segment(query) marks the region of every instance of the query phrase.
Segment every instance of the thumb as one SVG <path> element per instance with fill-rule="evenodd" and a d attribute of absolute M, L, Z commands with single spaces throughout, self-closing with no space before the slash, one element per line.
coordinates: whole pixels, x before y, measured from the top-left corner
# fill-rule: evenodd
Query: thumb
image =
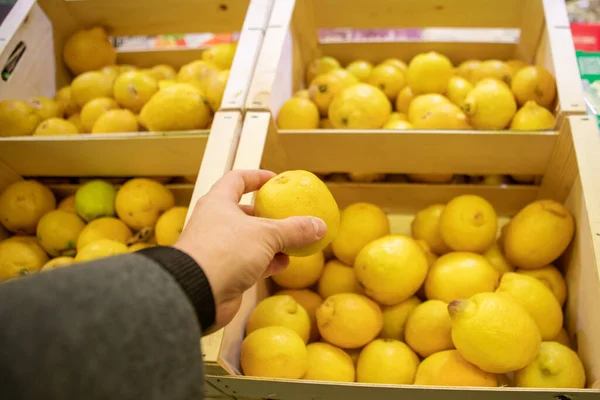
<path fill-rule="evenodd" d="M 319 217 L 291 217 L 281 220 L 274 220 L 275 233 L 278 245 L 282 248 L 275 249 L 278 252 L 288 248 L 298 248 L 310 245 L 323 238 L 327 232 L 327 225 Z"/>

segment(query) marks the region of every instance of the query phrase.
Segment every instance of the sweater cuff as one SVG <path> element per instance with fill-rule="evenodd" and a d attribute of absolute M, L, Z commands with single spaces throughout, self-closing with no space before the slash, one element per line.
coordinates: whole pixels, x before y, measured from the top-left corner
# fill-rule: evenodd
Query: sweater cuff
<path fill-rule="evenodd" d="M 186 253 L 173 247 L 161 246 L 143 249 L 137 252 L 153 260 L 159 264 L 176 280 L 191 302 L 195 310 L 199 322 L 203 332 L 215 323 L 216 312 L 215 303 L 210 284 L 204 272 L 197 262 Z"/>

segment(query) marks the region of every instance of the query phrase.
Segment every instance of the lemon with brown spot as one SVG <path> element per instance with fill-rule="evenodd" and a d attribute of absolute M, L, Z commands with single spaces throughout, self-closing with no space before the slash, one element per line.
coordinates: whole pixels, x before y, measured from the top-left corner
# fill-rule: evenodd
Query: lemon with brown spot
<path fill-rule="evenodd" d="M 394 339 L 404 341 L 405 335 L 405 328 L 408 317 L 417 306 L 421 304 L 421 300 L 415 296 L 413 296 L 403 302 L 393 306 L 386 306 L 382 307 L 383 323 L 383 327 L 379 337 L 386 339 Z"/>
<path fill-rule="evenodd" d="M 338 129 L 379 129 L 388 121 L 391 113 L 391 105 L 386 95 L 380 89 L 364 83 L 358 83 L 344 89 L 334 98 L 329 107 L 328 114 L 329 119 L 334 127 Z"/>
<path fill-rule="evenodd" d="M 411 224 L 411 228 L 412 236 L 416 239 L 425 241 L 434 253 L 439 254 L 444 254 L 452 250 L 444 243 L 440 230 L 440 220 L 442 213 L 446 206 L 443 204 L 434 204 L 418 212 Z"/>
<path fill-rule="evenodd" d="M 37 237 L 43 249 L 50 255 L 54 257 L 63 256 L 74 256 L 76 252 L 76 245 L 80 234 L 86 225 L 77 214 L 61 210 L 53 210 L 44 215 L 40 220 L 37 226 Z"/>
<path fill-rule="evenodd" d="M 351 357 L 345 351 L 327 343 L 313 343 L 308 345 L 306 349 L 307 353 L 308 365 L 307 372 L 302 379 L 308 380 L 338 382 L 355 382 L 355 368 Z"/>
<path fill-rule="evenodd" d="M 368 244 L 374 240 L 389 234 L 390 230 L 388 218 L 382 209 L 374 204 L 366 203 L 354 203 L 345 208 L 341 213 L 340 218 L 340 222 L 337 234 L 331 243 L 334 255 L 341 261 L 348 265 L 353 265 L 355 259 L 359 252 Z"/>
<path fill-rule="evenodd" d="M 576 352 L 557 342 L 543 342 L 540 347 L 537 357 L 528 365 L 522 369 L 515 372 L 515 379 L 517 387 L 544 388 L 572 388 L 581 389 L 585 387 L 586 379 L 584 367 Z"/>
<path fill-rule="evenodd" d="M 406 75 L 408 84 L 412 89 L 415 94 L 437 93 L 442 94 L 446 92 L 449 81 L 453 73 L 453 66 L 450 60 L 445 56 L 436 52 L 430 52 L 416 55 L 410 62 L 408 66 Z"/>
<path fill-rule="evenodd" d="M 464 359 L 457 350 L 446 350 L 431 355 L 421 362 L 417 370 L 414 384 L 419 385 L 446 386 L 498 387 L 498 380 L 495 374 L 489 373 L 482 370 Z"/>
<path fill-rule="evenodd" d="M 478 293 L 494 291 L 498 285 L 500 275 L 488 262 L 484 257 L 478 254 L 466 252 L 452 252 L 440 257 L 430 270 L 425 283 L 425 292 L 428 299 L 435 299 L 444 301 L 448 303 L 454 300 L 458 300 L 468 298 Z"/>
<path fill-rule="evenodd" d="M 468 129 L 472 128 L 466 116 L 460 108 L 454 104 L 450 103 L 442 103 L 434 105 L 429 109 L 419 118 L 413 120 L 412 124 L 415 129 L 430 129 L 441 130 L 446 129 L 457 130 Z"/>
<path fill-rule="evenodd" d="M 22 180 L 10 184 L 0 195 L 0 222 L 8 230 L 13 233 L 21 235 L 26 234 L 34 234 L 38 223 L 42 216 L 56 207 L 56 200 L 51 190 L 37 181 L 31 180 Z"/>
<path fill-rule="evenodd" d="M 140 112 L 142 108 L 148 101 L 158 90 L 157 80 L 148 74 L 138 71 L 132 71 L 120 75 L 116 80 L 114 86 L 114 98 L 122 107 L 130 110 L 136 113 Z"/>
<path fill-rule="evenodd" d="M 363 82 L 367 82 L 372 72 L 373 68 L 373 64 L 367 61 L 363 60 L 355 60 L 346 66 L 346 70 L 355 76 L 359 81 Z"/>
<path fill-rule="evenodd" d="M 294 289 L 302 289 L 314 285 L 319 279 L 323 270 L 325 262 L 324 256 L 322 251 L 318 251 L 315 253 L 305 257 L 290 257 L 289 265 L 283 270 L 272 276 L 273 281 L 283 288 Z"/>
<path fill-rule="evenodd" d="M 469 118 L 471 125 L 477 129 L 488 129 L 493 130 L 504 129 L 509 125 L 517 110 L 516 101 L 509 87 L 502 81 L 492 78 L 486 78 L 477 82 L 474 89 L 470 91 L 465 100 L 461 106 L 462 109 Z"/>
<path fill-rule="evenodd" d="M 411 103 L 415 96 L 410 86 L 405 86 L 400 92 L 397 97 L 395 103 L 395 107 L 396 111 L 403 113 L 408 114 L 409 108 Z"/>
<path fill-rule="evenodd" d="M 28 100 L 28 104 L 33 108 L 35 113 L 39 116 L 42 121 L 51 118 L 62 118 L 64 115 L 64 110 L 62 106 L 59 102 L 49 98 L 45 97 L 34 97 Z"/>
<path fill-rule="evenodd" d="M 320 116 L 318 107 L 309 99 L 298 97 L 293 97 L 285 102 L 279 111 L 277 118 L 277 126 L 281 129 L 315 129 L 319 128 L 320 122 Z"/>
<path fill-rule="evenodd" d="M 536 357 L 540 348 L 541 340 L 540 333 L 534 320 L 526 309 L 509 296 L 502 293 L 480 293 L 468 299 L 454 301 L 449 304 L 448 309 L 452 322 L 452 341 L 462 357 L 469 362 L 490 373 L 502 374 L 523 368 L 532 362 Z"/>
<path fill-rule="evenodd" d="M 445 96 L 438 94 L 426 94 L 424 95 L 420 95 L 414 98 L 410 103 L 408 110 L 408 118 L 409 122 L 414 123 L 418 120 L 422 118 L 430 109 L 436 105 L 440 104 L 451 103 Z"/>
<path fill-rule="evenodd" d="M 444 209 L 440 217 L 439 226 L 440 232 L 443 240 L 453 251 L 464 251 L 482 253 L 486 251 L 494 242 L 496 238 L 498 226 L 498 218 L 492 205 L 482 197 L 474 195 L 462 195 L 456 197 L 449 202 Z"/>
<path fill-rule="evenodd" d="M 542 340 L 551 340 L 558 335 L 563 325 L 563 316 L 561 306 L 551 290 L 536 278 L 521 274 L 509 272 L 504 274 L 496 291 L 510 296 L 528 311 L 535 321 L 538 326 Z"/>
<path fill-rule="evenodd" d="M 438 300 L 429 300 L 416 307 L 408 317 L 405 328 L 405 341 L 416 353 L 425 358 L 437 352 L 454 348 L 451 336 L 451 328 L 452 322 L 449 315 L 446 302 Z"/>
<path fill-rule="evenodd" d="M 282 326 L 272 326 L 256 330 L 243 340 L 241 348 L 241 367 L 244 374 L 248 376 L 275 378 L 300 379 L 305 375 L 308 365 L 307 353 L 305 343 L 295 331 Z"/>
<path fill-rule="evenodd" d="M 405 343 L 392 339 L 377 339 L 366 346 L 362 351 L 358 359 L 356 370 L 356 374 L 357 382 L 363 383 L 386 384 L 413 384 L 415 376 L 419 363 L 419 357 Z"/>
<path fill-rule="evenodd" d="M 327 262 L 323 270 L 323 272 L 318 282 L 318 293 L 325 299 L 336 294 L 346 293 L 364 294 L 364 289 L 357 278 L 353 267 L 348 266 L 337 260 L 332 260 Z"/>
<path fill-rule="evenodd" d="M 395 101 L 401 91 L 406 85 L 406 78 L 403 71 L 390 63 L 380 64 L 374 67 L 367 82 L 368 83 L 382 90 L 391 101 Z"/>
<path fill-rule="evenodd" d="M 512 82 L 511 88 L 520 106 L 531 100 L 543 107 L 549 108 L 553 105 L 556 94 L 556 82 L 552 74 L 540 66 L 527 66 L 518 71 Z"/>
<path fill-rule="evenodd" d="M 79 132 L 78 128 L 72 123 L 64 119 L 60 118 L 50 118 L 43 121 L 36 129 L 33 134 L 35 136 L 43 136 L 66 135 L 77 135 Z"/>
<path fill-rule="evenodd" d="M 510 126 L 510 130 L 530 130 L 534 131 L 539 130 L 549 130 L 554 129 L 556 122 L 554 115 L 547 109 L 538 105 L 532 100 L 526 102 L 522 108 L 518 110 L 513 119 Z"/>
<path fill-rule="evenodd" d="M 328 297 L 316 311 L 317 323 L 322 337 L 329 343 L 342 348 L 359 348 L 370 342 L 378 336 L 382 328 L 382 313 L 380 307 L 372 300 L 364 296 L 352 293 L 342 293 Z"/>
<path fill-rule="evenodd" d="M 320 307 L 323 302 L 323 298 L 316 293 L 308 289 L 294 290 L 285 289 L 287 290 L 282 290 L 276 293 L 275 296 L 286 295 L 291 297 L 301 306 L 305 309 L 309 316 L 311 324 L 309 342 L 316 342 L 320 337 L 316 317 L 316 310 Z"/>
<path fill-rule="evenodd" d="M 367 295 L 383 305 L 394 305 L 400 303 L 415 294 L 426 279 L 428 268 L 428 262 L 422 250 L 413 238 L 402 235 L 388 235 L 371 242 L 358 253 L 354 264 L 357 277 L 359 281 L 364 287 Z"/>
<path fill-rule="evenodd" d="M 506 256 L 513 264 L 522 269 L 534 269 L 543 267 L 553 262 L 566 250 L 574 235 L 574 220 L 568 209 L 558 202 L 551 200 L 538 200 L 526 206 L 511 220 L 504 237 L 504 249 Z"/>
<path fill-rule="evenodd" d="M 520 274 L 528 275 L 537 279 L 547 286 L 553 293 L 561 306 L 563 306 L 567 297 L 567 286 L 564 278 L 561 272 L 553 265 L 551 264 L 540 268 L 531 270 L 519 269 L 516 272 Z"/>
<path fill-rule="evenodd" d="M 176 243 L 183 229 L 188 211 L 188 207 L 178 206 L 168 210 L 159 217 L 155 227 L 156 240 L 159 246 L 171 246 Z"/>
<path fill-rule="evenodd" d="M 255 216 L 273 219 L 283 219 L 296 216 L 310 216 L 320 218 L 327 226 L 327 234 L 314 244 L 300 248 L 282 250 L 286 254 L 299 257 L 311 255 L 321 250 L 331 242 L 337 233 L 340 219 L 340 213 L 336 202 L 326 185 L 315 174 L 301 170 L 284 172 L 272 178 L 257 191 L 254 206 Z"/>
<path fill-rule="evenodd" d="M 310 319 L 306 310 L 295 301 L 291 296 L 281 295 L 277 295 L 262 300 L 256 307 L 249 316 L 246 328 L 246 334 L 249 335 L 256 330 L 270 326 L 283 326 L 294 330 L 302 339 L 306 344 L 310 336 Z"/>

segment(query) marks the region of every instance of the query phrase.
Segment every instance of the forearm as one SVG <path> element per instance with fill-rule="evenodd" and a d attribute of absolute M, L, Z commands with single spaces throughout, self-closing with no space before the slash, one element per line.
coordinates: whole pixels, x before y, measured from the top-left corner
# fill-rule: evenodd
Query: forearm
<path fill-rule="evenodd" d="M 12 399 L 111 399 L 115 400 L 144 399 L 186 399 L 202 397 L 202 361 L 200 347 L 201 328 L 191 300 L 178 282 L 159 263 L 139 254 L 132 254 L 40 274 L 29 278 L 16 280 L 0 285 L 0 397 Z"/>

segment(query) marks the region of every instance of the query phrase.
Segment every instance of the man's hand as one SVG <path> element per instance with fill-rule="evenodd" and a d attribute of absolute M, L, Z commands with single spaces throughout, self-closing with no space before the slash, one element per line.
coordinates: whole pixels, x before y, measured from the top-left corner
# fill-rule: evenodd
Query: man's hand
<path fill-rule="evenodd" d="M 286 248 L 302 247 L 313 243 L 325 236 L 327 229 L 326 225 L 321 219 L 312 217 L 293 217 L 281 220 L 275 220 L 253 217 L 253 206 L 238 205 L 243 194 L 257 190 L 276 174 L 262 170 L 237 170 L 228 173 L 215 184 L 209 193 L 200 199 L 195 206 L 190 220 L 175 246 L 195 259 L 203 269 L 211 285 L 216 306 L 216 323 L 212 331 L 220 329 L 231 321 L 239 309 L 243 293 L 260 279 L 268 277 L 284 269 L 289 264 L 289 257 L 279 252 Z"/>

